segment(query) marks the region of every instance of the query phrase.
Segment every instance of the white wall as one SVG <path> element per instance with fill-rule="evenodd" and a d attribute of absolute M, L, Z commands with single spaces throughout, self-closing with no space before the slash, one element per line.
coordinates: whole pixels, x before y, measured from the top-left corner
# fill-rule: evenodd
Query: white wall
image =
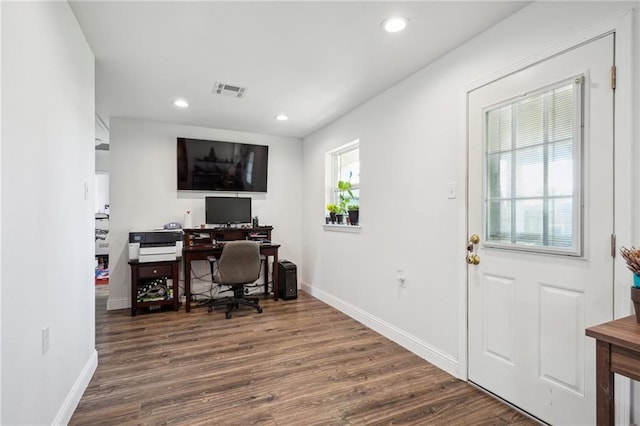
<path fill-rule="evenodd" d="M 634 54 L 633 60 L 629 65 L 633 74 L 632 78 L 636 83 L 632 91 L 633 107 L 631 113 L 625 116 L 625 121 L 629 121 L 634 124 L 632 149 L 630 153 L 631 172 L 626 181 L 622 181 L 622 187 L 631 187 L 621 195 L 622 197 L 627 198 L 632 206 L 631 229 L 630 236 L 624 243 L 638 247 L 640 246 L 640 220 L 638 212 L 640 212 L 640 171 L 637 166 L 640 162 L 640 121 L 637 116 L 640 112 L 640 69 L 640 1 L 636 1 L 634 6 L 635 8 L 634 21 L 634 44 L 630 47 Z M 640 381 L 634 381 L 632 386 L 631 397 L 632 404 L 631 419 L 631 424 L 640 425 Z M 628 289 L 625 288 L 628 296 Z M 626 284 L 629 281 L 624 280 Z"/>
<path fill-rule="evenodd" d="M 1 424 L 63 424 L 70 418 L 97 364 L 95 343 L 93 265 L 94 97 L 94 58 L 67 3 L 63 2 L 2 2 L 2 114 L 1 193 L 2 197 L 1 238 L 2 268 L 1 333 L 2 343 Z M 50 332 L 50 349 L 43 355 L 41 330 L 48 325 Z"/>
<path fill-rule="evenodd" d="M 2 237 L 2 177 L 0 172 L 0 302 L 2 299 L 2 243 L 1 245 Z M 0 112 L 0 164 L 2 164 L 2 134 L 3 136 L 2 127 L 2 115 Z M 0 334 L 0 383 L 2 383 L 2 340 Z M 0 47 L 2 44 L 2 6 L 0 3 Z M 2 419 L 2 387 L 0 384 L 0 419 Z M 2 82 L 2 56 L 0 53 L 0 83 Z M 2 303 L 0 303 L 0 330 L 2 330 Z M 0 84 L 0 100 L 2 98 L 2 84 Z"/>
<path fill-rule="evenodd" d="M 131 228 L 159 227 L 171 221 L 182 223 L 187 210 L 191 210 L 193 226 L 204 223 L 204 197 L 212 193 L 177 191 L 176 158 L 176 137 L 182 137 L 250 143 L 269 146 L 268 192 L 263 194 L 245 194 L 252 197 L 252 214 L 259 217 L 261 224 L 271 224 L 274 228 L 272 235 L 273 241 L 282 245 L 279 256 L 299 265 L 298 271 L 304 270 L 301 265 L 302 239 L 301 233 L 303 220 L 301 194 L 302 169 L 301 165 L 302 145 L 299 139 L 233 131 L 133 120 L 111 118 L 110 125 L 110 276 L 108 309 L 120 309 L 130 307 L 130 269 L 128 263 L 128 233 Z M 208 271 L 208 264 L 194 265 L 197 273 Z M 233 196 L 237 193 L 226 193 Z"/>
<path fill-rule="evenodd" d="M 106 207 L 109 203 L 109 174 L 104 172 L 96 172 L 94 182 L 95 187 L 94 202 L 94 213 L 104 213 L 109 214 L 109 209 Z"/>
<path fill-rule="evenodd" d="M 303 287 L 458 377 L 466 376 L 465 342 L 463 334 L 466 308 L 464 243 L 467 239 L 465 227 L 465 91 L 476 81 L 561 44 L 613 17 L 618 17 L 638 3 L 554 2 L 536 2 L 351 112 L 335 122 L 304 139 L 304 210 Z M 361 180 L 361 234 L 348 234 L 323 231 L 324 213 L 324 152 L 356 138 L 360 138 Z M 448 199 L 448 182 L 456 182 L 458 189 L 458 199 Z M 398 286 L 397 269 L 405 271 L 406 287 Z"/>
<path fill-rule="evenodd" d="M 101 150 L 95 150 L 95 168 L 96 172 L 102 172 L 109 173 L 109 151 Z"/>

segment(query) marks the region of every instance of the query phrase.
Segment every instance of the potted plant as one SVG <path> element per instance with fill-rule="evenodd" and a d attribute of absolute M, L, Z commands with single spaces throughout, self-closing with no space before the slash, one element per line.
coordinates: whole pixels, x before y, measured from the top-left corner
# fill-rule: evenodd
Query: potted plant
<path fill-rule="evenodd" d="M 330 214 L 330 219 L 331 223 L 344 224 L 344 217 L 347 213 L 351 204 L 350 204 L 354 197 L 351 188 L 351 181 L 350 183 L 351 173 L 348 180 L 344 181 L 342 180 L 338 181 L 337 187 L 338 191 L 338 195 L 336 203 L 329 203 L 326 207 Z"/>
<path fill-rule="evenodd" d="M 328 203 L 326 207 L 329 212 L 330 216 L 331 223 L 336 223 L 336 216 L 340 209 L 338 205 L 332 203 Z"/>
<path fill-rule="evenodd" d="M 359 223 L 359 205 L 355 204 L 351 204 L 353 205 L 349 205 L 347 209 L 348 209 L 349 219 L 351 225 L 358 225 Z"/>
<path fill-rule="evenodd" d="M 620 250 L 620 253 L 625 260 L 629 270 L 633 272 L 633 285 L 631 288 L 631 299 L 633 303 L 636 317 L 636 322 L 640 323 L 640 249 L 633 247 L 628 249 L 623 246 Z"/>
<path fill-rule="evenodd" d="M 351 201 L 354 198 L 351 189 L 350 177 L 349 180 L 345 181 L 340 180 L 338 183 L 339 195 L 339 204 L 340 212 L 338 213 L 346 214 L 348 210 L 348 206 Z"/>

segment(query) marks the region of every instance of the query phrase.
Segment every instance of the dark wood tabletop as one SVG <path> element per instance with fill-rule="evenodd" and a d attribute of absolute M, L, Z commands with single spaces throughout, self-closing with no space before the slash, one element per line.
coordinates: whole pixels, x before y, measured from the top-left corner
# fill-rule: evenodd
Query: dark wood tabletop
<path fill-rule="evenodd" d="M 636 317 L 633 315 L 591 327 L 586 329 L 586 335 L 597 339 L 597 340 L 613 344 L 617 346 L 640 352 L 640 323 L 636 323 Z"/>

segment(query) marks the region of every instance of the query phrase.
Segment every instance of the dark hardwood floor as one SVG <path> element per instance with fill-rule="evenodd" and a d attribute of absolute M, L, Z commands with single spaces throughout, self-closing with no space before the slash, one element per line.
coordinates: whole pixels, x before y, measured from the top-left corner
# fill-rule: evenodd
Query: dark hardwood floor
<path fill-rule="evenodd" d="M 260 300 L 265 312 L 258 314 L 252 309 L 242 309 L 227 320 L 220 309 L 209 314 L 205 308 L 197 308 L 187 315 L 182 307 L 180 311 L 141 313 L 131 318 L 129 310 L 106 312 L 106 296 L 96 297 L 96 343 L 100 364 L 71 420 L 70 425 L 330 425 L 400 424 L 407 425 L 531 425 L 538 424 L 468 384 L 453 377 L 338 311 L 303 292 L 299 292 L 298 299 L 287 301 Z"/>

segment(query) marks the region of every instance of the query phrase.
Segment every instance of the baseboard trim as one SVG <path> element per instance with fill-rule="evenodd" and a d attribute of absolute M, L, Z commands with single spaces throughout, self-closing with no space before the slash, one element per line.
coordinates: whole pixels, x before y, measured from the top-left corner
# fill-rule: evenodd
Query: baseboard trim
<path fill-rule="evenodd" d="M 419 339 L 368 313 L 332 295 L 310 285 L 302 282 L 301 287 L 304 291 L 342 312 L 417 355 L 439 368 L 456 377 L 465 380 L 467 379 L 460 376 L 459 362 L 453 357 Z"/>
<path fill-rule="evenodd" d="M 75 382 L 54 420 L 51 424 L 56 425 L 66 425 L 68 424 L 88 385 L 96 370 L 98 363 L 98 352 L 94 349 L 79 376 Z"/>

